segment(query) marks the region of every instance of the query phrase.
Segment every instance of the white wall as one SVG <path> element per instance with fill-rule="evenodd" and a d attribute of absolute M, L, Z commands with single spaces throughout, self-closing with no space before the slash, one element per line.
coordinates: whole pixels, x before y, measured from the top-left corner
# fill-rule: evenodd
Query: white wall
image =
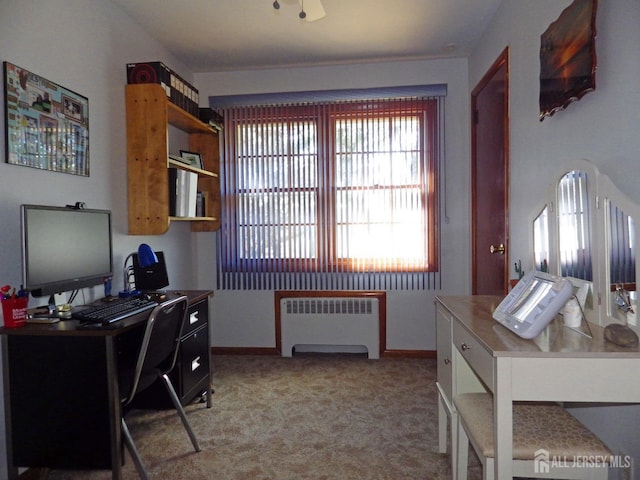
<path fill-rule="evenodd" d="M 572 0 L 510 0 L 504 2 L 469 60 L 470 87 L 475 86 L 502 50 L 508 46 L 510 50 L 511 206 L 510 232 L 512 259 L 521 258 L 526 271 L 532 268 L 532 232 L 529 221 L 551 185 L 558 179 L 564 167 L 577 159 L 589 159 L 635 202 L 640 202 L 640 186 L 638 182 L 640 141 L 638 130 L 640 115 L 640 57 L 637 50 L 640 43 L 640 3 L 636 0 L 598 0 L 596 49 L 598 66 L 595 90 L 567 108 L 542 122 L 538 121 L 539 67 L 540 35 Z M 636 478 L 640 469 L 640 438 L 638 434 L 640 406 L 608 407 L 577 408 L 572 411 L 608 443 L 615 453 L 624 452 L 634 455 Z"/>
<path fill-rule="evenodd" d="M 532 208 L 540 202 L 541 197 L 559 177 L 563 165 L 577 159 L 589 159 L 634 201 L 640 202 L 640 186 L 632 172 L 638 172 L 638 154 L 640 147 L 638 128 L 640 101 L 640 56 L 637 51 L 640 40 L 640 30 L 636 27 L 640 18 L 640 3 L 636 0 L 598 0 L 596 49 L 597 55 L 596 90 L 587 94 L 579 101 L 542 122 L 538 121 L 539 69 L 540 35 L 571 1 L 569 0 L 510 1 L 504 3 L 469 61 L 470 87 L 474 87 L 501 51 L 508 45 L 510 50 L 511 206 L 511 255 L 513 259 L 521 258 L 525 269 L 531 269 L 532 260 L 530 232 L 522 222 L 532 215 Z"/>
<path fill-rule="evenodd" d="M 196 287 L 189 247 L 195 240 L 186 226 L 172 226 L 168 234 L 155 237 L 133 237 L 127 235 L 126 153 L 124 95 L 126 62 L 161 60 L 187 78 L 192 78 L 181 63 L 145 33 L 108 0 L 0 0 L 0 60 L 13 63 L 88 97 L 90 125 L 90 177 L 82 177 L 5 164 L 5 134 L 0 135 L 0 280 L 3 284 L 20 285 L 21 279 L 19 204 L 24 203 L 62 205 L 83 201 L 90 207 L 112 209 L 114 224 L 114 265 L 117 272 L 121 272 L 124 257 L 144 240 L 157 250 L 166 252 L 171 283 L 181 288 Z M 0 454 L 0 478 L 7 478 L 4 454 Z M 122 274 L 116 273 L 113 286 L 115 291 L 122 289 Z M 0 452 L 4 452 L 4 426 L 0 422 Z M 4 106 L 0 97 L 1 117 L 4 125 Z M 97 288 L 95 294 L 102 297 L 102 288 Z M 46 405 L 46 393 L 42 401 Z"/>
<path fill-rule="evenodd" d="M 387 295 L 387 348 L 405 350 L 435 350 L 435 329 L 433 299 L 437 293 L 468 293 L 470 281 L 469 270 L 469 139 L 467 64 L 466 59 L 378 63 L 365 64 L 194 74 L 201 100 L 217 95 L 356 88 L 446 83 L 449 87 L 446 102 L 446 207 L 449 222 L 441 224 L 442 252 L 442 290 L 418 291 L 389 291 Z M 217 291 L 213 305 L 213 346 L 248 347 L 275 347 L 273 291 Z M 203 248 L 211 248 L 208 243 Z"/>

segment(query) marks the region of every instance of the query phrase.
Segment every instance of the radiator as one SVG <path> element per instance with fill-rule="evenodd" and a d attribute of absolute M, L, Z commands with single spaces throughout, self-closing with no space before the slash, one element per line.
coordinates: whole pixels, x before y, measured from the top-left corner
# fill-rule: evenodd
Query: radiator
<path fill-rule="evenodd" d="M 280 298 L 281 355 L 287 357 L 292 356 L 293 348 L 304 350 L 327 351 L 355 351 L 350 347 L 365 347 L 370 359 L 377 359 L 380 355 L 380 340 L 379 336 L 380 326 L 380 301 L 376 298 L 339 297 L 335 298 L 317 297 Z M 327 350 L 321 347 L 334 347 Z"/>

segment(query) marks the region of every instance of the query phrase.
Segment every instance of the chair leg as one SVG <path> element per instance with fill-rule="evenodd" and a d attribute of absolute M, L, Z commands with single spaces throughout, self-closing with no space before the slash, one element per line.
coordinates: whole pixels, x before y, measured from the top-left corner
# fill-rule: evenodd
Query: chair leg
<path fill-rule="evenodd" d="M 494 471 L 495 467 L 494 459 L 492 458 L 485 458 L 483 464 L 483 480 L 493 480 L 495 475 Z"/>
<path fill-rule="evenodd" d="M 451 432 L 451 445 L 452 471 L 452 477 L 454 480 L 458 478 L 458 467 L 457 460 L 459 444 L 458 437 L 458 423 L 459 421 L 457 412 L 452 412 L 451 419 L 451 424 L 450 428 Z"/>
<path fill-rule="evenodd" d="M 201 450 L 196 437 L 189 423 L 185 412 L 183 408 L 172 384 L 167 374 L 162 374 L 161 376 L 173 403 L 182 422 L 184 427 L 188 434 L 191 441 L 196 452 L 200 452 Z"/>
<path fill-rule="evenodd" d="M 124 439 L 126 445 L 131 455 L 139 475 L 143 480 L 149 480 L 148 474 L 143 464 L 140 456 L 136 448 L 129 430 L 123 417 L 121 420 L 121 427 L 122 435 Z"/>

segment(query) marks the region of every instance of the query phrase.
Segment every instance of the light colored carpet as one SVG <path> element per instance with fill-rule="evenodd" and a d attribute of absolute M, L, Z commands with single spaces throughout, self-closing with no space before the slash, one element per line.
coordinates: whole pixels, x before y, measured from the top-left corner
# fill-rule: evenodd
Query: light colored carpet
<path fill-rule="evenodd" d="M 361 480 L 423 480 L 451 478 L 449 456 L 437 452 L 438 427 L 437 423 L 436 362 L 429 359 L 391 359 L 369 360 L 364 357 L 344 355 L 306 355 L 287 358 L 264 356 L 213 356 L 213 408 L 207 409 L 202 403 L 187 406 L 187 414 L 201 444 L 202 452 L 195 453 L 175 413 L 171 410 L 156 412 L 133 412 L 127 418 L 132 434 L 152 478 L 178 480 Z M 48 480 L 110 479 L 111 471 L 76 472 L 51 470 Z M 124 479 L 138 479 L 137 473 L 127 453 L 124 469 Z M 470 479 L 480 478 L 480 470 L 478 464 L 470 470 Z"/>

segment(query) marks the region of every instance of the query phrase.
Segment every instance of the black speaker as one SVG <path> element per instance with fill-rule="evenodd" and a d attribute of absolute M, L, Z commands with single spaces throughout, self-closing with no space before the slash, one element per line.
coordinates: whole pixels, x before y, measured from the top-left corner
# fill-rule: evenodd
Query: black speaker
<path fill-rule="evenodd" d="M 137 290 L 146 291 L 159 290 L 169 285 L 168 276 L 163 252 L 155 252 L 158 259 L 158 263 L 147 267 L 142 267 L 139 263 L 138 256 L 135 252 L 133 255 L 133 265 L 135 281 L 135 286 Z"/>

